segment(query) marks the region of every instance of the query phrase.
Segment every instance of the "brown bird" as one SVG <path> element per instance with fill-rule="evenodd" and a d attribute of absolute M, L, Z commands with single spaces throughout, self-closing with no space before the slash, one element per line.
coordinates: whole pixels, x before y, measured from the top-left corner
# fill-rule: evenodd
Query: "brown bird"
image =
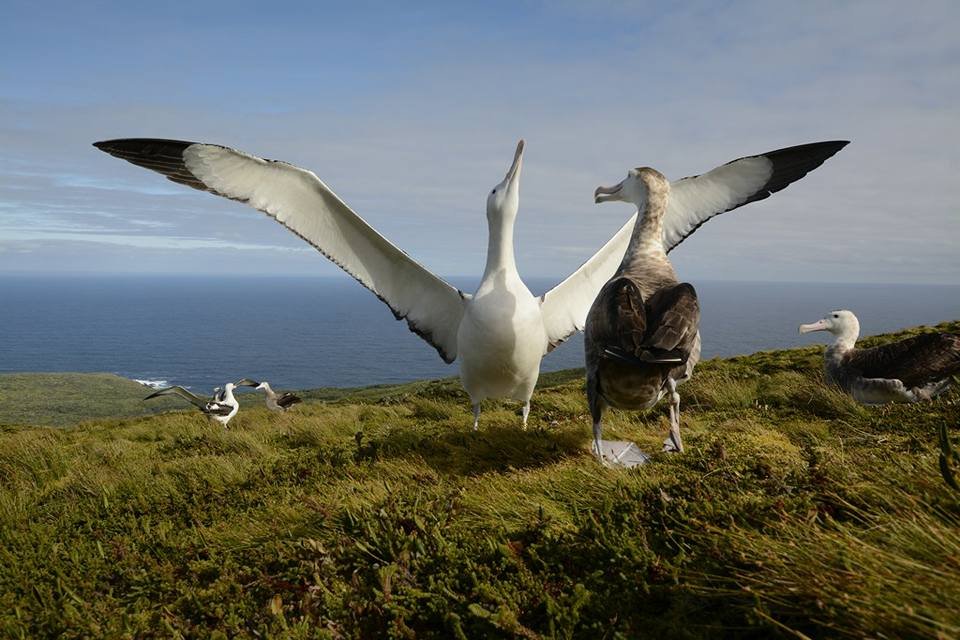
<path fill-rule="evenodd" d="M 244 378 L 236 383 L 237 386 L 249 386 L 265 392 L 266 397 L 265 401 L 266 405 L 271 411 L 284 412 L 288 410 L 294 405 L 303 401 L 300 397 L 290 392 L 282 392 L 278 393 L 274 392 L 267 381 L 258 382 L 250 379 Z"/>
<path fill-rule="evenodd" d="M 585 348 L 588 400 L 593 421 L 595 452 L 603 463 L 601 447 L 602 418 L 607 407 L 626 409 L 649 409 L 668 393 L 670 400 L 670 433 L 664 444 L 664 451 L 682 451 L 678 383 L 689 378 L 700 355 L 699 317 L 700 313 L 696 292 L 690 284 L 679 282 L 667 256 L 663 238 L 663 219 L 671 193 L 671 183 L 656 170 L 644 167 L 629 171 L 625 180 L 613 187 L 599 187 L 595 193 L 595 202 L 614 201 L 632 202 L 637 208 L 637 217 L 627 249 L 616 273 L 602 288 L 587 316 L 585 331 Z"/>
<path fill-rule="evenodd" d="M 855 344 L 859 336 L 860 326 L 857 318 L 850 310 L 835 310 L 817 322 L 800 325 L 799 330 L 801 334 L 817 331 L 828 331 L 836 336 L 836 341 L 825 350 L 825 376 L 828 382 L 841 388 L 863 404 L 883 404 L 891 402 L 915 402 L 931 399 L 946 391 L 951 383 L 951 376 L 960 373 L 960 335 L 945 333 L 925 333 L 896 342 L 867 349 L 856 349 Z"/>

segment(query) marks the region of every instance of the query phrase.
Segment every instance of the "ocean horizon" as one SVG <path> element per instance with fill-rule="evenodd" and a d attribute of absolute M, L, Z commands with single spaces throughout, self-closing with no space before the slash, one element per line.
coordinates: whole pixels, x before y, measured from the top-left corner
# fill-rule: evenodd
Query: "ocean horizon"
<path fill-rule="evenodd" d="M 435 350 L 395 319 L 389 309 L 367 290 L 348 277 L 266 276 L 95 275 L 0 274 L 0 372 L 109 372 L 151 385 L 180 384 L 202 392 L 242 377 L 268 380 L 279 388 L 355 387 L 458 375 L 458 366 L 443 364 Z M 695 283 L 702 305 L 703 359 L 828 342 L 826 334 L 798 336 L 797 325 L 818 319 L 834 308 L 849 308 L 859 315 L 863 336 L 960 318 L 960 286 L 945 285 L 699 281 Z M 577 334 L 544 358 L 542 372 L 583 366 L 582 334 Z M 558 283 L 560 278 L 527 278 L 526 283 L 536 296 Z M 448 281 L 466 291 L 474 291 L 477 278 L 449 277 Z"/>

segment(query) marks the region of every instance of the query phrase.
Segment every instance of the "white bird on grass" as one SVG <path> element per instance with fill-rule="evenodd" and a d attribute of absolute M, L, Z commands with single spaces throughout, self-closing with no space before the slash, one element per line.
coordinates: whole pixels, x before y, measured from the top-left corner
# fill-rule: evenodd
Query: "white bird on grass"
<path fill-rule="evenodd" d="M 194 394 L 182 386 L 174 386 L 157 390 L 143 399 L 147 400 L 156 397 L 168 395 L 175 395 L 191 403 L 208 417 L 220 423 L 226 428 L 231 419 L 236 415 L 239 409 L 239 404 L 233 394 L 236 385 L 232 383 L 227 383 L 222 390 L 218 388 L 210 398 L 203 398 Z"/>

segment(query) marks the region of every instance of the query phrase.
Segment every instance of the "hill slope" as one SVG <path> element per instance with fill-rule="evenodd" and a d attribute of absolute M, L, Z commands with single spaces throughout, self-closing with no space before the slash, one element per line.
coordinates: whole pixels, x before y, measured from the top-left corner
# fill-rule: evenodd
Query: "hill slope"
<path fill-rule="evenodd" d="M 134 381 L 108 373 L 17 373 L 13 374 L 0 374 L 0 425 L 26 425 L 63 426 L 76 424 L 84 420 L 102 418 L 143 416 L 182 407 L 182 403 L 164 397 L 144 404 L 143 399 L 152 390 Z"/>
<path fill-rule="evenodd" d="M 653 463 L 628 472 L 601 468 L 589 454 L 589 422 L 578 372 L 551 374 L 534 400 L 531 430 L 520 432 L 517 405 L 493 405 L 484 413 L 481 432 L 470 432 L 469 403 L 453 380 L 347 392 L 321 391 L 291 415 L 270 415 L 259 403 L 243 410 L 227 432 L 189 411 L 137 418 L 95 419 L 73 428 L 9 428 L 0 435 L 0 637 L 581 637 L 782 637 L 960 636 L 960 497 L 944 484 L 937 469 L 937 428 L 960 423 L 960 392 L 930 404 L 866 409 L 820 383 L 820 347 L 705 362 L 683 390 L 686 454 L 654 456 Z M 643 413 L 612 413 L 606 434 L 636 441 L 647 451 L 656 451 L 666 432 L 665 408 Z"/>

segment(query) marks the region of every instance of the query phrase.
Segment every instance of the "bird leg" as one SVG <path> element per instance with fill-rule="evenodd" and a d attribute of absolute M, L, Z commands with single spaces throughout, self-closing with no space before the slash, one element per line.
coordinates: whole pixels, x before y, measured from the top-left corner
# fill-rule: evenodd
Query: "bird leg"
<path fill-rule="evenodd" d="M 527 400 L 524 405 L 522 411 L 522 429 L 525 430 L 527 429 L 527 425 L 530 408 L 530 402 L 531 401 Z"/>
<path fill-rule="evenodd" d="M 593 431 L 594 441 L 593 450 L 598 459 L 601 464 L 605 464 L 601 448 L 602 424 L 602 420 L 605 403 L 599 392 L 597 381 L 592 376 L 588 376 L 587 388 L 588 392 L 588 403 L 593 423 Z"/>
<path fill-rule="evenodd" d="M 683 452 L 683 447 L 680 432 L 680 397 L 676 390 L 676 381 L 672 378 L 667 379 L 670 396 L 670 405 L 669 409 L 670 425 L 670 432 L 668 437 L 664 440 L 663 452 Z"/>
<path fill-rule="evenodd" d="M 479 419 L 481 408 L 481 403 L 477 402 L 473 404 L 473 413 L 474 417 L 473 428 L 474 431 L 478 431 L 478 427 Z"/>
<path fill-rule="evenodd" d="M 601 449 L 601 445 L 602 425 L 600 419 L 595 419 L 593 423 L 594 447 L 593 446 L 594 452 L 601 464 L 605 464 Z"/>

